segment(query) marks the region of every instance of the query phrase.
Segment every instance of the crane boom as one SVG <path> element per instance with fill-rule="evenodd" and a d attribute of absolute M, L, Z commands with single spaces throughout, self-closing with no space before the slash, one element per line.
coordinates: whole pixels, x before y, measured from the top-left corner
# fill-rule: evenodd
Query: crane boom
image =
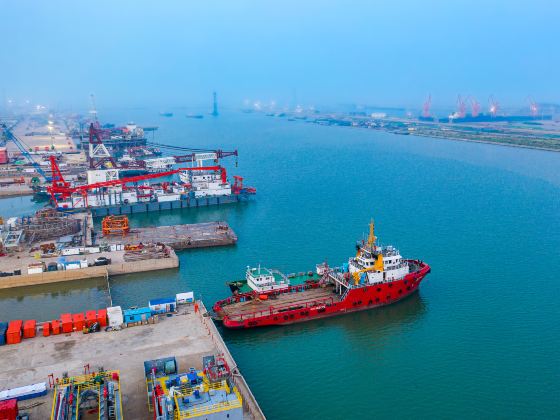
<path fill-rule="evenodd" d="M 5 124 L 2 124 L 1 127 L 4 132 L 7 141 L 10 141 L 15 144 L 22 154 L 32 165 L 35 169 L 46 181 L 51 181 L 39 164 L 35 161 L 29 152 L 25 147 L 19 138 L 18 139 L 13 133 Z"/>

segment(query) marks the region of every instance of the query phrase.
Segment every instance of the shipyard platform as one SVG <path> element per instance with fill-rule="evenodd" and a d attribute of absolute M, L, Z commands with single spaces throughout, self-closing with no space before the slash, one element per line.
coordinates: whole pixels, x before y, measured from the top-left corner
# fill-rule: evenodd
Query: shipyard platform
<path fill-rule="evenodd" d="M 265 418 L 249 388 L 212 321 L 208 318 L 203 304 L 199 301 L 200 311 L 196 313 L 192 304 L 179 307 L 179 313 L 170 317 L 160 315 L 158 323 L 125 328 L 119 331 L 101 332 L 85 335 L 80 332 L 46 337 L 38 336 L 33 338 L 25 339 L 19 344 L 0 346 L 0 355 L 4 368 L 0 373 L 1 388 L 12 388 L 40 382 L 48 382 L 48 377 L 51 373 L 55 379 L 61 377 L 66 372 L 71 376 L 84 374 L 84 364 L 96 371 L 101 367 L 105 370 L 118 370 L 120 377 L 123 415 L 124 419 L 153 419 L 153 413 L 149 413 L 144 372 L 144 361 L 174 356 L 180 366 L 201 369 L 203 355 L 222 354 L 232 371 L 235 384 L 243 398 L 244 418 L 261 419 Z M 30 414 L 31 419 L 50 419 L 53 397 L 53 390 L 49 388 L 47 395 L 19 402 L 20 410 Z"/>
<path fill-rule="evenodd" d="M 107 236 L 100 239 L 99 243 L 115 244 L 122 243 L 124 240 L 136 243 L 162 243 L 176 250 L 195 248 L 232 245 L 237 242 L 237 237 L 235 233 L 225 221 L 165 226 L 143 227 L 133 228 L 124 238 L 119 236 Z"/>

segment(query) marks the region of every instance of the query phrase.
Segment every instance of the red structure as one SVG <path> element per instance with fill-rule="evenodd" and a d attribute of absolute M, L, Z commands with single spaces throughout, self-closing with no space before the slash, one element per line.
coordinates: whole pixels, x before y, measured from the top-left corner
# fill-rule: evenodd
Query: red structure
<path fill-rule="evenodd" d="M 471 98 L 471 116 L 475 118 L 479 116 L 480 114 L 481 107 L 479 102 L 474 98 Z"/>
<path fill-rule="evenodd" d="M 461 97 L 461 95 L 458 95 L 457 102 L 457 117 L 460 118 L 465 118 L 466 116 L 466 106 L 465 102 Z"/>

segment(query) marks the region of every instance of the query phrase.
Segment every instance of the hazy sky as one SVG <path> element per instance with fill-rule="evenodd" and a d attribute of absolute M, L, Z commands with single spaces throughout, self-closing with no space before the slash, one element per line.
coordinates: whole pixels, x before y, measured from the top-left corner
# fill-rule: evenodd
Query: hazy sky
<path fill-rule="evenodd" d="M 143 105 L 150 103 L 160 107 L 208 103 L 213 88 L 218 91 L 222 102 L 240 106 L 245 98 L 289 102 L 295 97 L 302 104 L 331 104 L 355 102 L 391 105 L 420 105 L 428 93 L 432 93 L 434 105 L 454 103 L 457 94 L 474 95 L 485 104 L 491 93 L 502 103 L 525 103 L 528 95 L 541 102 L 560 102 L 558 74 L 560 67 L 560 2 L 551 0 L 515 1 L 469 0 L 310 1 L 300 0 L 264 1 L 209 0 L 199 1 L 83 1 L 1 0 L 0 36 L 3 41 L 0 62 L 0 87 L 8 98 L 87 107 L 90 93 L 95 93 L 99 106 Z"/>

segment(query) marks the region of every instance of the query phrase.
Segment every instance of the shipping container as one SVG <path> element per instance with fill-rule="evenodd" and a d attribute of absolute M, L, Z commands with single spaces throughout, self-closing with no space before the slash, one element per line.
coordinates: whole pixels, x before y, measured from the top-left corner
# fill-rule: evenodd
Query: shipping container
<path fill-rule="evenodd" d="M 192 292 L 186 292 L 184 293 L 180 293 L 176 295 L 176 300 L 177 304 L 193 303 L 194 301 L 194 293 Z"/>
<path fill-rule="evenodd" d="M 107 308 L 108 323 L 110 327 L 120 327 L 124 322 L 121 306 L 116 306 L 115 307 L 111 307 Z"/>
<path fill-rule="evenodd" d="M 56 335 L 60 334 L 61 330 L 60 323 L 58 320 L 52 320 L 51 323 L 52 334 L 55 335 Z"/>
<path fill-rule="evenodd" d="M 23 325 L 23 337 L 26 338 L 32 338 L 36 336 L 36 320 L 26 320 Z"/>
<path fill-rule="evenodd" d="M 86 311 L 85 322 L 86 327 L 90 327 L 91 326 L 95 323 L 97 322 L 97 316 L 96 311 L 92 310 L 88 310 L 90 311 Z"/>
<path fill-rule="evenodd" d="M 64 333 L 70 333 L 73 331 L 72 320 L 72 315 L 68 313 L 66 313 L 61 315 L 61 319 L 62 331 Z"/>
<path fill-rule="evenodd" d="M 8 326 L 8 324 L 4 322 L 0 322 L 0 345 L 5 345 L 6 343 L 6 333 Z"/>
<path fill-rule="evenodd" d="M 124 310 L 123 313 L 124 319 L 124 323 L 128 324 L 132 323 L 141 322 L 145 322 L 151 317 L 152 313 L 151 309 L 148 307 L 143 307 L 141 308 Z"/>
<path fill-rule="evenodd" d="M 50 322 L 46 322 L 42 324 L 43 330 L 43 336 L 45 337 L 50 336 L 51 332 L 51 326 Z"/>
<path fill-rule="evenodd" d="M 97 313 L 97 321 L 100 327 L 105 327 L 108 325 L 107 322 L 107 309 L 99 309 Z"/>
<path fill-rule="evenodd" d="M 0 419 L 4 420 L 16 420 L 19 414 L 18 410 L 17 399 L 13 398 L 8 400 L 0 401 Z"/>
<path fill-rule="evenodd" d="M 85 325 L 85 318 L 83 313 L 72 314 L 73 329 L 77 331 L 82 331 Z"/>
<path fill-rule="evenodd" d="M 9 323 L 6 335 L 6 344 L 16 344 L 21 342 L 23 321 L 21 320 L 14 320 Z"/>
<path fill-rule="evenodd" d="M 149 301 L 149 307 L 153 314 L 172 312 L 176 310 L 177 303 L 175 298 L 162 298 L 160 299 L 154 299 Z"/>

